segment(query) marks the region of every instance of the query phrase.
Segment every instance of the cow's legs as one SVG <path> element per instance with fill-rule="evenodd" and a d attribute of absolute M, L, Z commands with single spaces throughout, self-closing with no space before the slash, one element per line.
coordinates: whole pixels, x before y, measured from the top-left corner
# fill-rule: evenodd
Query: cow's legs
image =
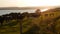
<path fill-rule="evenodd" d="M 3 22 L 0 22 L 0 26 L 3 26 Z"/>

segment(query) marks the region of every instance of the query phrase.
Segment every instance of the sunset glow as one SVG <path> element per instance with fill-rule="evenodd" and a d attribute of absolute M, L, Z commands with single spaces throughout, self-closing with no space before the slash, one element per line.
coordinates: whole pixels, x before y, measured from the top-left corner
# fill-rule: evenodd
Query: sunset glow
<path fill-rule="evenodd" d="M 49 10 L 48 8 L 44 8 L 46 9 L 41 9 L 41 13 L 42 12 Z"/>
<path fill-rule="evenodd" d="M 0 7 L 29 7 L 34 6 L 32 7 L 37 6 L 60 6 L 60 0 L 0 0 Z"/>

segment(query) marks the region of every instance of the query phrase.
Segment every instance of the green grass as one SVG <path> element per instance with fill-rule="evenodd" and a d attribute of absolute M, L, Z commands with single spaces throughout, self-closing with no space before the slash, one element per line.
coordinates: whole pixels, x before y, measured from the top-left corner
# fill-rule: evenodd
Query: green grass
<path fill-rule="evenodd" d="M 58 33 L 60 33 L 60 19 L 58 19 L 58 20 L 54 22 L 54 21 L 49 22 L 48 20 L 44 21 L 40 21 L 42 20 L 39 18 L 26 18 L 21 21 L 19 19 L 18 21 L 16 20 L 12 20 L 7 22 L 5 21 L 3 26 L 0 27 L 0 34 L 20 34 L 20 24 L 22 21 L 22 33 L 26 34 L 29 33 L 29 34 L 32 33 L 30 34 L 34 33 L 33 30 L 34 32 L 35 30 L 35 34 L 39 33 L 42 34 L 55 34 L 56 32 L 54 32 L 52 31 L 54 26 L 54 31 L 58 31 L 57 32 Z M 52 23 L 56 23 L 54 24 L 53 28 L 52 26 L 47 25 Z M 40 26 L 37 26 L 38 25 Z M 37 30 L 37 28 L 38 28 L 38 29 Z M 48 28 L 50 29 L 47 29 Z M 50 31 L 49 32 L 49 30 L 50 30 Z"/>
<path fill-rule="evenodd" d="M 13 20 L 9 22 L 11 23 L 5 24 L 4 25 L 0 27 L 0 34 L 20 34 L 20 25 L 19 24 L 20 22 L 15 21 L 17 20 L 13 21 Z"/>

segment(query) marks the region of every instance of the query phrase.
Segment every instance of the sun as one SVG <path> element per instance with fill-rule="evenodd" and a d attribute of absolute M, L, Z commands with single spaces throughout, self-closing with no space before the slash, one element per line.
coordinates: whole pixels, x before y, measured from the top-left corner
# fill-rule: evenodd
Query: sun
<path fill-rule="evenodd" d="M 49 10 L 49 8 L 44 8 L 46 9 L 41 9 L 41 13 L 42 12 Z"/>

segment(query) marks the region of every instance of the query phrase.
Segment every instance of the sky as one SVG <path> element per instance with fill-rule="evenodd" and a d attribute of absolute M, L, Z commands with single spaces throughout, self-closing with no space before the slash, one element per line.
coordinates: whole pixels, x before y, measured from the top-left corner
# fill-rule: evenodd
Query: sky
<path fill-rule="evenodd" d="M 48 10 L 48 9 L 53 7 L 50 6 L 60 6 L 60 0 L 0 0 L 0 7 L 46 7 L 40 11 L 43 11 L 41 12 Z M 0 10 L 0 15 L 3 14 L 11 12 L 10 11 L 6 12 L 2 11 L 2 13 Z M 48 8 L 46 8 L 47 6 Z"/>
<path fill-rule="evenodd" d="M 0 0 L 0 7 L 30 7 L 33 6 L 31 7 L 38 6 L 60 6 L 60 0 Z"/>

